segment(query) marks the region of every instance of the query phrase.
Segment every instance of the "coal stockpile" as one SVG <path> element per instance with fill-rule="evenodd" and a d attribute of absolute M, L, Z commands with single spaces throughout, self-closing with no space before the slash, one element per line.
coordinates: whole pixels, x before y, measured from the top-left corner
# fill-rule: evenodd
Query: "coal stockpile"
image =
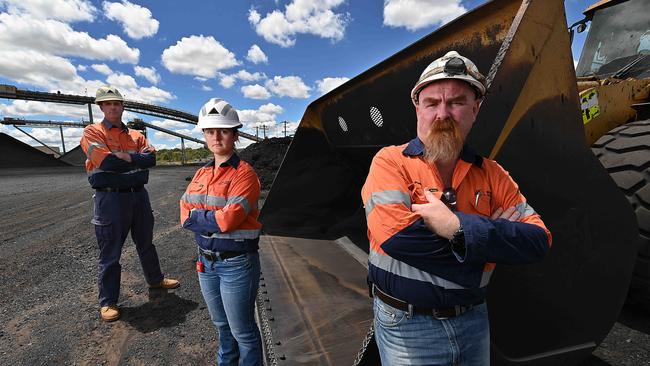
<path fill-rule="evenodd" d="M 85 166 L 86 156 L 80 145 L 79 145 L 59 158 L 62 161 L 73 166 Z"/>
<path fill-rule="evenodd" d="M 250 145 L 243 150 L 238 152 L 239 156 L 253 166 L 259 177 L 263 190 L 268 190 L 273 182 L 275 175 L 279 168 L 286 152 L 291 142 L 291 137 L 283 138 L 270 138 Z"/>
<path fill-rule="evenodd" d="M 4 133 L 0 133 L 0 168 L 15 168 L 38 167 L 67 166 L 67 164 L 57 159 L 51 155 L 46 154 Z"/>

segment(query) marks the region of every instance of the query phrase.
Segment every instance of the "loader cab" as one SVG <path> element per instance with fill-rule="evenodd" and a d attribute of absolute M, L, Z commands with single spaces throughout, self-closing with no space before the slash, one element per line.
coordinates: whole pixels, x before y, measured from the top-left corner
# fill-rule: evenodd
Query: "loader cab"
<path fill-rule="evenodd" d="M 650 76 L 650 14 L 647 10 L 650 6 L 650 0 L 635 0 L 619 1 L 611 0 L 609 1 L 601 1 L 593 5 L 584 12 L 586 21 L 591 21 L 588 35 L 586 39 L 576 71 L 578 77 L 596 76 L 600 78 L 613 77 L 624 79 L 629 77 L 642 78 Z"/>

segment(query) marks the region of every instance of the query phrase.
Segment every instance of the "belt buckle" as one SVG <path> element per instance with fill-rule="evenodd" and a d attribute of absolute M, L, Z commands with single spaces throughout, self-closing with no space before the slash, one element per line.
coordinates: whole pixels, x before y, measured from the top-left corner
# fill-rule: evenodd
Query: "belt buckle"
<path fill-rule="evenodd" d="M 450 319 L 448 318 L 450 317 L 441 315 L 441 311 L 440 313 L 439 310 L 434 308 L 433 310 L 432 308 L 432 315 L 435 319 L 440 320 L 445 320 Z"/>

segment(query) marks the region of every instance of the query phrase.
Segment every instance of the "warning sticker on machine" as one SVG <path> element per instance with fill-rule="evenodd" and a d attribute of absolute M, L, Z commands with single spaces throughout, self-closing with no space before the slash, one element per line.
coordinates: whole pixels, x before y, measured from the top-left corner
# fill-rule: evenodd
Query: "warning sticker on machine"
<path fill-rule="evenodd" d="M 581 106 L 583 121 L 584 124 L 586 124 L 594 118 L 599 115 L 600 109 L 598 103 L 598 94 L 596 90 L 592 90 L 585 94 L 581 98 Z"/>

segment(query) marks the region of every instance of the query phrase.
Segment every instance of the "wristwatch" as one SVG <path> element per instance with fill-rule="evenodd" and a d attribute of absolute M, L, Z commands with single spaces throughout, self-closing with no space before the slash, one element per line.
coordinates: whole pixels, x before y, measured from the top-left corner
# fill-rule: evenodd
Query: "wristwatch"
<path fill-rule="evenodd" d="M 466 252 L 465 237 L 463 227 L 461 223 L 458 228 L 449 240 L 452 250 L 462 257 L 464 257 Z"/>

